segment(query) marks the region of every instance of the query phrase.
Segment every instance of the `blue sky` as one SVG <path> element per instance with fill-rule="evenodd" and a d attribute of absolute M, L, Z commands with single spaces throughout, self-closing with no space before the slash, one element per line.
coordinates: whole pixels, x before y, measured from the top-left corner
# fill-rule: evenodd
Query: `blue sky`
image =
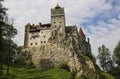
<path fill-rule="evenodd" d="M 14 25 L 18 30 L 18 34 L 14 40 L 19 45 L 23 45 L 24 39 L 24 26 L 29 22 L 32 24 L 37 24 L 40 22 L 45 23 L 49 23 L 50 21 L 50 9 L 55 7 L 58 2 L 62 8 L 63 6 L 65 10 L 66 20 L 66 24 L 69 25 L 77 25 L 78 29 L 82 26 L 83 30 L 87 37 L 89 37 L 91 41 L 92 51 L 94 55 L 97 55 L 97 49 L 100 45 L 104 44 L 112 51 L 115 46 L 120 39 L 120 0 L 30 0 L 32 1 L 28 0 L 5 0 L 3 5 L 9 9 L 8 12 L 7 12 L 10 18 L 14 18 Z"/>

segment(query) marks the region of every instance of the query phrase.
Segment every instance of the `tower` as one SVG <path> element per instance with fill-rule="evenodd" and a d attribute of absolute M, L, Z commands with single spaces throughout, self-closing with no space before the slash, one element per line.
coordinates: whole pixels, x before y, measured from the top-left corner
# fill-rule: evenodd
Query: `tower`
<path fill-rule="evenodd" d="M 51 29 L 53 33 L 53 36 L 57 36 L 56 35 L 59 37 L 63 37 L 64 39 L 65 35 L 65 17 L 64 8 L 61 8 L 58 3 L 55 8 L 51 9 Z"/>
<path fill-rule="evenodd" d="M 24 48 L 28 48 L 29 42 L 29 38 L 30 26 L 31 26 L 29 22 L 25 27 L 25 31 L 24 44 Z"/>
<path fill-rule="evenodd" d="M 78 34 L 81 39 L 86 40 L 85 33 L 84 35 L 83 31 L 81 27 L 79 30 L 79 33 Z"/>

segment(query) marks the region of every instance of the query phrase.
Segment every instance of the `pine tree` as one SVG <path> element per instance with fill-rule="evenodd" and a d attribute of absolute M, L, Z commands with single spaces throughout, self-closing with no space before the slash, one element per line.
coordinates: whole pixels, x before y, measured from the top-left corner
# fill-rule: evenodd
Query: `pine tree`
<path fill-rule="evenodd" d="M 14 36 L 17 34 L 17 30 L 18 29 L 14 28 L 13 23 L 10 24 L 8 21 L 8 18 L 6 13 L 7 9 L 3 7 L 2 2 L 4 0 L 0 0 L 0 72 L 2 69 L 2 65 L 5 64 L 8 66 L 7 73 L 8 75 L 9 73 L 9 65 L 11 61 L 12 63 L 12 59 L 13 60 L 15 55 L 17 51 L 17 46 L 13 41 Z"/>
<path fill-rule="evenodd" d="M 3 55 L 2 57 L 3 50 L 2 52 L 3 48 L 3 38 L 2 29 L 4 25 L 4 21 L 6 16 L 6 8 L 3 8 L 3 6 L 1 2 L 4 0 L 0 0 L 0 75 L 1 73 L 2 67 L 3 61 L 2 63 Z"/>
<path fill-rule="evenodd" d="M 114 49 L 114 53 L 112 54 L 114 54 L 114 58 L 115 62 L 119 67 L 120 65 L 120 40 Z"/>
<path fill-rule="evenodd" d="M 98 53 L 99 53 L 97 57 L 99 60 L 100 65 L 103 71 L 110 71 L 113 67 L 113 61 L 112 61 L 109 49 L 104 45 L 102 45 L 102 46 L 98 48 Z"/>

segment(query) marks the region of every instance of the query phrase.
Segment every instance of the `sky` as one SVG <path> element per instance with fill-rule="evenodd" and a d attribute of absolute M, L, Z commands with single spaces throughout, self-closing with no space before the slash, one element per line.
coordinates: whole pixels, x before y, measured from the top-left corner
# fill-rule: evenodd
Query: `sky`
<path fill-rule="evenodd" d="M 110 50 L 112 52 L 114 48 L 120 39 L 120 0 L 5 0 L 3 3 L 4 7 L 8 8 L 9 9 L 7 12 L 9 19 L 14 19 L 14 25 L 16 29 L 17 27 L 18 33 L 14 39 L 15 42 L 19 45 L 23 45 L 24 43 L 24 26 L 28 23 L 34 24 L 45 23 L 50 23 L 50 10 L 55 7 L 58 2 L 61 7 L 64 7 L 65 11 L 66 25 L 77 25 L 78 29 L 79 29 L 81 26 L 86 36 L 90 38 L 90 41 L 93 55 L 95 55 L 95 57 L 98 53 L 98 47 L 102 45 L 103 44 L 107 46 Z"/>

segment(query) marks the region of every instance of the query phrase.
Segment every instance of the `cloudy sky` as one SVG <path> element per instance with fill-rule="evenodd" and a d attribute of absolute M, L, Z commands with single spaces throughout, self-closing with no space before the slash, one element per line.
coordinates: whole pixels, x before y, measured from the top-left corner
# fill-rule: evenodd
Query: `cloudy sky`
<path fill-rule="evenodd" d="M 14 18 L 14 25 L 18 30 L 18 34 L 15 39 L 15 42 L 19 45 L 23 45 L 24 41 L 24 26 L 29 22 L 32 24 L 38 24 L 39 22 L 46 23 L 50 23 L 50 9 L 55 7 L 57 3 L 59 3 L 61 7 L 65 7 L 66 23 L 68 25 L 77 25 L 78 29 L 81 27 L 82 27 L 84 32 L 86 35 L 86 36 L 90 38 L 92 49 L 92 53 L 93 51 L 94 55 L 97 55 L 97 51 L 98 47 L 104 44 L 112 51 L 115 46 L 120 39 L 120 0 L 5 0 L 3 5 L 9 9 L 7 12 L 9 16 L 9 18 Z"/>

